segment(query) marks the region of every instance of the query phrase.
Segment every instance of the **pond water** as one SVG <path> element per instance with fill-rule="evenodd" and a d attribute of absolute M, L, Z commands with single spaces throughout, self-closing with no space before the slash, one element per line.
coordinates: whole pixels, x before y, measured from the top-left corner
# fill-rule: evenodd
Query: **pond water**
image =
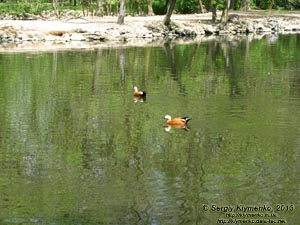
<path fill-rule="evenodd" d="M 148 47 L 106 48 L 61 51 L 0 53 L 0 224 L 51 224 L 66 225 L 89 224 L 183 224 L 262 224 L 264 219 L 269 223 L 280 221 L 292 225 L 300 222 L 300 165 L 300 35 L 281 35 L 275 40 L 267 37 L 251 40 L 247 37 L 236 40 L 220 39 L 190 44 L 166 43 L 160 46 Z M 187 129 L 172 128 L 167 131 L 164 117 L 167 113 L 172 116 L 188 116 L 192 118 Z M 135 101 L 132 90 L 135 85 L 147 92 L 147 98 L 143 101 Z"/>

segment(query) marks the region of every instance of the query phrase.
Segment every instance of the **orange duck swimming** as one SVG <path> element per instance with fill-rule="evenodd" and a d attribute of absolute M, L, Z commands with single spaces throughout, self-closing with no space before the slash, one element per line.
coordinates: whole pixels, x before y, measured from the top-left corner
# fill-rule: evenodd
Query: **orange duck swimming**
<path fill-rule="evenodd" d="M 137 87 L 138 86 L 134 86 L 134 94 L 132 94 L 136 97 L 146 97 L 146 92 L 144 91 L 139 91 Z"/>
<path fill-rule="evenodd" d="M 166 115 L 165 117 L 167 124 L 166 131 L 170 131 L 170 130 L 172 127 L 177 128 L 182 128 L 187 129 L 187 124 L 190 119 L 191 121 L 191 118 L 187 117 L 180 117 L 174 118 L 172 119 L 170 115 Z"/>
<path fill-rule="evenodd" d="M 137 102 L 144 102 L 146 99 L 146 92 L 144 91 L 139 91 L 137 87 L 135 85 L 134 88 L 134 94 L 133 92 L 134 97 L 134 101 Z"/>

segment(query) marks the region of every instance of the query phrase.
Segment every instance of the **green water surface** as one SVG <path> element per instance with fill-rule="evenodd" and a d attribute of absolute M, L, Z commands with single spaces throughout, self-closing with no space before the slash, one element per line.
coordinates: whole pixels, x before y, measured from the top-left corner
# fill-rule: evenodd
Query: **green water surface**
<path fill-rule="evenodd" d="M 178 224 L 186 225 L 235 224 L 262 224 L 265 219 L 269 224 L 274 220 L 290 225 L 297 225 L 300 220 L 300 165 L 300 35 L 283 35 L 274 40 L 264 36 L 261 40 L 247 38 L 236 40 L 220 39 L 192 44 L 166 43 L 162 46 L 150 47 L 108 48 L 60 51 L 0 53 L 0 224 L 48 224 L 62 225 L 97 224 L 151 224 L 155 225 Z M 164 117 L 167 113 L 172 116 L 188 116 L 192 118 L 189 124 L 189 130 L 172 128 L 166 132 Z M 134 85 L 148 92 L 145 101 L 135 101 L 132 95 Z"/>

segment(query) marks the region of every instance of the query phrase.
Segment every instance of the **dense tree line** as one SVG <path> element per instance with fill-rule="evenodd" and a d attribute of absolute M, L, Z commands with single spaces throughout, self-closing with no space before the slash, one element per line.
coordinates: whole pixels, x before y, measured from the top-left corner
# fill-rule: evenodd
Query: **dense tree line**
<path fill-rule="evenodd" d="M 124 4 L 126 10 L 126 14 L 135 15 L 151 15 L 155 14 L 159 15 L 166 14 L 168 10 L 168 5 L 172 6 L 172 2 L 176 2 L 174 8 L 174 12 L 183 14 L 190 13 L 197 13 L 212 12 L 215 10 L 221 10 L 227 8 L 234 10 L 263 9 L 300 9 L 300 0 L 25 0 L 0 0 L 0 8 L 1 12 L 14 13 L 31 13 L 38 14 L 42 11 L 47 10 L 55 10 L 58 14 L 60 10 L 66 9 L 83 10 L 87 14 L 91 14 L 100 16 L 107 15 L 119 15 L 120 5 Z"/>

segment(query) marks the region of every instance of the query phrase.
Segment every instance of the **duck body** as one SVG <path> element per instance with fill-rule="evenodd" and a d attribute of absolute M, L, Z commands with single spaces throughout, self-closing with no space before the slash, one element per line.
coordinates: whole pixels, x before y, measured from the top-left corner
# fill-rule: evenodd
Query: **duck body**
<path fill-rule="evenodd" d="M 168 125 L 176 127 L 185 127 L 191 118 L 187 117 L 181 117 L 173 118 L 172 120 L 171 116 L 167 115 L 165 117 L 167 124 Z"/>
<path fill-rule="evenodd" d="M 139 91 L 137 87 L 135 85 L 134 87 L 134 91 L 133 95 L 136 97 L 146 97 L 146 92 L 144 91 Z"/>

